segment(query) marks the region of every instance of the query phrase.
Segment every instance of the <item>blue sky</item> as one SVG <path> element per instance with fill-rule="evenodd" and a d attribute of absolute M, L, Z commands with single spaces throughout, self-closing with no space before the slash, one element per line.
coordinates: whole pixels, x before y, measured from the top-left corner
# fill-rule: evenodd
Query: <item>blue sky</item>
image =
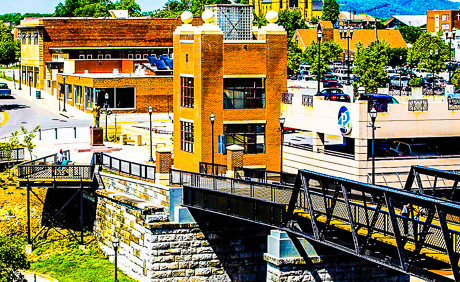
<path fill-rule="evenodd" d="M 65 0 L 14 0 L 16 1 L 1 0 L 0 14 L 11 13 L 15 13 L 17 12 L 23 14 L 28 12 L 45 13 L 53 13 L 56 5 L 60 2 L 65 2 Z M 142 11 L 152 11 L 161 8 L 168 0 L 135 0 L 140 6 Z"/>

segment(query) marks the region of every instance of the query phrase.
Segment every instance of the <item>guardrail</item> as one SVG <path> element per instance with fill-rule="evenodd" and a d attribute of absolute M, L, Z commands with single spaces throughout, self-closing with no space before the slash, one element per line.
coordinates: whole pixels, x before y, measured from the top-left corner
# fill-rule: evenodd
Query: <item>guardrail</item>
<path fill-rule="evenodd" d="M 448 98 L 447 103 L 448 101 L 448 110 L 460 110 L 460 99 L 458 98 Z"/>
<path fill-rule="evenodd" d="M 104 153 L 100 153 L 102 166 L 110 170 L 126 174 L 129 176 L 137 177 L 142 179 L 156 181 L 156 166 L 137 163 L 113 157 Z"/>
<path fill-rule="evenodd" d="M 51 154 L 46 156 L 31 160 L 18 165 L 18 178 L 22 179 L 27 178 L 32 175 L 39 176 L 41 171 L 46 171 L 48 166 L 56 165 L 58 157 L 58 153 L 54 153 L 56 154 Z M 70 160 L 70 151 L 66 149 L 63 153 L 65 159 Z M 44 175 L 53 176 L 48 173 L 44 173 Z M 63 165 L 59 165 L 60 167 Z"/>
<path fill-rule="evenodd" d="M 313 107 L 313 95 L 304 95 L 306 94 L 302 95 L 302 105 L 307 106 Z"/>
<path fill-rule="evenodd" d="M 225 176 L 227 171 L 227 167 L 226 165 L 214 164 L 205 162 L 201 162 L 199 163 L 200 169 L 200 173 L 207 174 L 213 174 L 223 176 Z"/>
<path fill-rule="evenodd" d="M 428 111 L 428 99 L 409 99 L 408 102 L 408 111 L 413 111 L 411 112 L 419 111 L 423 111 L 421 112 Z"/>
<path fill-rule="evenodd" d="M 24 148 L 15 148 L 10 152 L 0 151 L 0 162 L 13 162 L 24 161 Z"/>
<path fill-rule="evenodd" d="M 292 93 L 282 93 L 282 102 L 285 104 L 292 104 L 292 99 L 294 94 Z"/>

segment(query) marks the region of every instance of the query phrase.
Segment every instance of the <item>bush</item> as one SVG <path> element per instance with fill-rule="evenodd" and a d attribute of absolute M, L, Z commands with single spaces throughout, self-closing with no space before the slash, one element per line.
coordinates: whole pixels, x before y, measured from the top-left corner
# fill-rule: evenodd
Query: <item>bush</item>
<path fill-rule="evenodd" d="M 410 79 L 409 85 L 412 87 L 421 87 L 422 85 L 422 78 L 418 77 L 414 77 Z"/>

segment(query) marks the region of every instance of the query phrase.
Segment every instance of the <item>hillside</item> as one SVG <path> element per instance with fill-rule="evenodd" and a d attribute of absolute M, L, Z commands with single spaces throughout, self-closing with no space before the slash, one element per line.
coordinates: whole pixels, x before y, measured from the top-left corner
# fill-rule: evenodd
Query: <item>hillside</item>
<path fill-rule="evenodd" d="M 447 10 L 458 9 L 460 5 L 460 2 L 453 2 L 446 0 L 427 0 L 423 1 L 411 0 L 395 0 L 391 2 L 382 0 L 371 1 L 367 0 L 337 0 L 340 6 L 341 11 L 346 11 L 355 10 L 357 14 L 367 13 L 373 16 L 374 14 L 374 7 L 380 7 L 382 8 L 377 8 L 377 17 L 382 18 L 388 18 L 394 15 L 426 15 L 426 10 Z M 386 4 L 386 7 L 381 7 Z"/>

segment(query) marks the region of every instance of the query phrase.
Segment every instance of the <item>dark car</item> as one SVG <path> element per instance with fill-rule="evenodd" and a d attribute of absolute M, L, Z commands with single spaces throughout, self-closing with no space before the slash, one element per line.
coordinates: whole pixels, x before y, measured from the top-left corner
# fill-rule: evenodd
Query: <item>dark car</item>
<path fill-rule="evenodd" d="M 350 97 L 349 95 L 344 93 L 343 90 L 339 89 L 329 88 L 331 89 L 325 89 L 320 92 L 321 93 L 314 95 L 317 96 L 323 96 L 325 101 L 326 100 L 336 101 L 345 102 L 351 102 Z"/>
<path fill-rule="evenodd" d="M 325 75 L 320 79 L 321 82 L 336 81 L 337 81 L 338 77 L 335 75 L 328 73 L 327 74 L 323 74 Z"/>
<path fill-rule="evenodd" d="M 388 107 L 386 106 L 389 104 L 399 104 L 399 102 L 393 97 L 389 95 L 381 94 L 363 94 L 357 99 L 360 100 L 367 100 L 368 104 L 369 110 L 373 107 L 375 107 L 378 113 L 379 112 L 386 112 Z"/>
<path fill-rule="evenodd" d="M 324 81 L 323 87 L 326 88 L 343 88 L 343 86 L 339 83 L 336 81 L 326 81 L 325 83 Z"/>
<path fill-rule="evenodd" d="M 437 156 L 438 154 L 434 152 L 433 151 L 426 143 L 409 143 L 397 141 L 394 141 L 394 145 L 389 149 L 397 154 L 397 155 L 402 156 L 415 156 L 419 157 L 428 156 Z"/>

